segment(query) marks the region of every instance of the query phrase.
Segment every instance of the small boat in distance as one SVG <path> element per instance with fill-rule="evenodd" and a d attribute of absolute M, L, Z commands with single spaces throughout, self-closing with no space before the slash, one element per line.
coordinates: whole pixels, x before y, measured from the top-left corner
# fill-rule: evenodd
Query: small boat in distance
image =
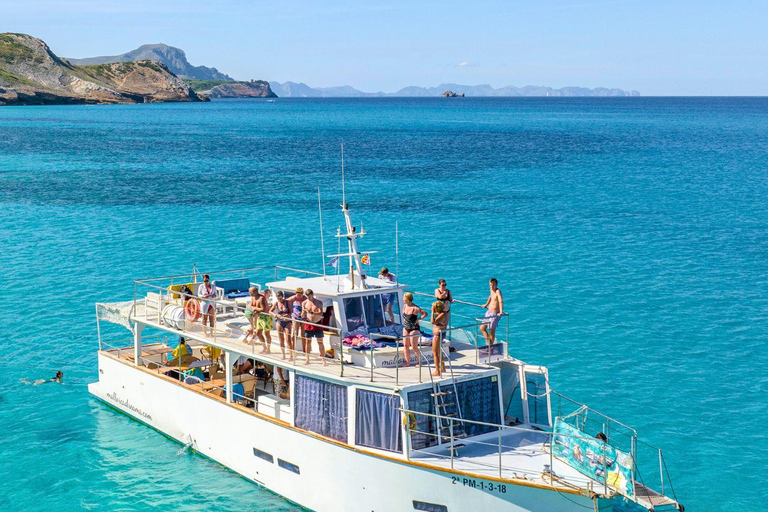
<path fill-rule="evenodd" d="M 319 512 L 363 511 L 500 512 L 581 512 L 585 510 L 610 510 L 618 500 L 630 500 L 647 510 L 684 509 L 675 496 L 661 451 L 639 441 L 636 430 L 550 389 L 547 367 L 526 363 L 509 355 L 509 317 L 504 313 L 498 331 L 501 337 L 490 344 L 479 332 L 485 321 L 483 305 L 455 300 L 440 348 L 447 371 L 433 377 L 432 324 L 423 319 L 416 335 L 418 348 L 407 361 L 403 349 L 403 297 L 409 287 L 401 282 L 367 276 L 358 241 L 366 232 L 353 226 L 348 205 L 341 204 L 346 230 L 335 235 L 347 244 L 347 252 L 330 256 L 336 259 L 335 276 L 276 265 L 210 272 L 217 295 L 200 300 L 201 272 L 133 281 L 133 300 L 97 304 L 99 379 L 88 387 L 96 398 L 297 504 Z M 289 296 L 311 289 L 322 307 L 315 321 L 278 314 L 258 318 L 263 331 L 270 334 L 269 350 L 242 341 L 251 324 L 244 316 L 252 286 Z M 280 345 L 279 326 L 307 335 L 319 332 L 327 351 L 312 354 Z M 216 325 L 206 330 L 200 321 L 200 305 L 215 309 Z M 413 292 L 418 302 L 431 303 L 435 296 Z M 121 327 L 131 331 L 130 341 L 119 341 Z M 348 271 L 341 273 L 341 261 L 349 261 Z"/>

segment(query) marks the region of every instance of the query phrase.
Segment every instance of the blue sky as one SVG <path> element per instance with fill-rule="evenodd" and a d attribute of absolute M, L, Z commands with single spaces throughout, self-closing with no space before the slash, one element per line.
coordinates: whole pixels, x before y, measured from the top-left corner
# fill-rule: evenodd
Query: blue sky
<path fill-rule="evenodd" d="M 42 38 L 60 56 L 81 57 L 124 53 L 145 43 L 163 42 L 184 49 L 192 65 L 214 66 L 236 78 L 301 81 L 313 86 L 351 85 L 362 90 L 392 92 L 408 85 L 435 86 L 446 81 L 465 84 L 575 86 L 636 89 L 645 95 L 768 95 L 768 1 L 604 0 L 410 1 L 348 2 L 189 0 L 182 1 L 38 0 L 13 1 L 0 0 L 0 31 L 23 32 Z"/>

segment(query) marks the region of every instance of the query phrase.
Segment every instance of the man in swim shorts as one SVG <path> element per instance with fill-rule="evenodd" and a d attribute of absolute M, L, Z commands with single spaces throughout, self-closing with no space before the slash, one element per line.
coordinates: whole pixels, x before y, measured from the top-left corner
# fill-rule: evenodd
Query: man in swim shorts
<path fill-rule="evenodd" d="M 273 327 L 273 316 L 269 313 L 270 307 L 268 298 L 272 290 L 266 289 L 260 296 L 257 302 L 257 307 L 254 312 L 259 314 L 256 323 L 256 335 L 263 345 L 262 353 L 270 353 L 271 341 L 271 330 Z"/>
<path fill-rule="evenodd" d="M 389 317 L 390 323 L 394 323 L 394 319 L 392 307 L 393 307 L 393 303 L 396 297 L 396 294 L 383 294 L 381 297 L 385 312 L 385 315 Z M 381 270 L 377 278 L 394 283 L 396 282 L 396 276 L 390 272 L 387 267 L 381 268 Z"/>
<path fill-rule="evenodd" d="M 498 283 L 497 279 L 493 278 L 489 280 L 490 291 L 490 295 L 483 307 L 488 309 L 483 320 L 483 324 L 480 329 L 488 345 L 495 343 L 495 332 L 500 319 L 503 314 L 503 300 L 501 290 L 497 288 Z"/>
<path fill-rule="evenodd" d="M 306 292 L 306 299 L 302 305 L 302 315 L 305 321 L 315 324 L 319 324 L 323 318 L 322 302 L 315 298 L 313 291 L 308 289 Z M 323 328 L 316 325 L 304 324 L 304 334 L 303 347 L 306 354 L 306 363 L 311 362 L 309 357 L 311 350 L 312 338 L 316 338 L 318 344 L 321 357 L 323 361 L 323 365 L 328 365 L 324 357 Z"/>

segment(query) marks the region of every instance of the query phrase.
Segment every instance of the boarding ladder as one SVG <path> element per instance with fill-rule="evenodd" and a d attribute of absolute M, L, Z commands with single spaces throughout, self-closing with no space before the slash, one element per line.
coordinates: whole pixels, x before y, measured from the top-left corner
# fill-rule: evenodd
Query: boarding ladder
<path fill-rule="evenodd" d="M 457 448 L 453 444 L 454 440 L 467 437 L 463 421 L 452 421 L 453 418 L 460 420 L 463 419 L 461 407 L 458 401 L 458 393 L 454 374 L 450 357 L 450 353 L 446 353 L 441 347 L 441 358 L 445 363 L 447 360 L 450 376 L 452 389 L 445 390 L 436 383 L 432 374 L 432 366 L 426 356 L 423 356 L 429 372 L 432 389 L 431 396 L 433 400 L 437 417 L 437 428 L 441 443 L 450 442 L 453 449 Z"/>

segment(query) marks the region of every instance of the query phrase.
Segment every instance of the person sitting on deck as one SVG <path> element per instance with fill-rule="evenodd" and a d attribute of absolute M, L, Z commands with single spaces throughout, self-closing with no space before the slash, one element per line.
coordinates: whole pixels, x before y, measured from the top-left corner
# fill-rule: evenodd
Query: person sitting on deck
<path fill-rule="evenodd" d="M 325 359 L 325 353 L 323 339 L 323 328 L 316 325 L 305 324 L 303 349 L 306 355 L 306 363 L 310 363 L 311 343 L 311 338 L 317 338 L 320 354 L 324 365 L 328 365 Z M 306 293 L 307 298 L 302 305 L 302 314 L 305 320 L 313 324 L 318 324 L 323 318 L 322 302 L 314 297 L 314 292 L 308 289 Z"/>
<path fill-rule="evenodd" d="M 480 329 L 488 345 L 495 343 L 495 333 L 500 319 L 503 314 L 503 300 L 501 291 L 498 287 L 498 283 L 497 279 L 493 278 L 489 280 L 490 293 L 489 297 L 483 307 L 488 309 L 483 320 L 483 324 Z"/>
<path fill-rule="evenodd" d="M 261 295 L 258 288 L 254 286 L 249 288 L 249 300 L 245 308 L 244 314 L 249 323 L 249 328 L 242 340 L 244 343 L 252 345 L 256 330 L 256 324 L 258 317 L 258 306 Z M 252 339 L 249 341 L 249 336 Z"/>
<path fill-rule="evenodd" d="M 206 273 L 203 277 L 203 281 L 198 290 L 198 295 L 202 300 L 202 318 L 203 332 L 206 337 L 209 337 L 214 334 L 215 323 L 216 319 L 216 309 L 214 300 L 217 294 L 217 287 L 210 282 L 210 276 Z M 210 335 L 208 332 L 207 326 L 210 327 Z"/>
<path fill-rule="evenodd" d="M 273 319 L 270 313 L 269 314 L 270 307 L 268 299 L 271 292 L 271 290 L 267 289 L 261 295 L 260 299 L 258 300 L 257 307 L 254 311 L 258 313 L 258 317 L 256 323 L 256 334 L 263 346 L 261 353 L 266 354 L 270 354 L 271 340 L 271 330 L 273 327 Z"/>
<path fill-rule="evenodd" d="M 288 319 L 290 315 L 290 312 L 288 304 L 285 299 L 283 291 L 278 291 L 276 294 L 276 301 L 270 309 L 270 312 L 276 320 L 276 329 L 278 334 L 280 347 L 282 352 L 282 359 L 286 359 L 285 346 L 286 338 L 289 338 L 289 334 L 291 323 Z M 293 343 L 289 341 L 288 347 L 291 352 L 293 349 Z"/>
<path fill-rule="evenodd" d="M 428 315 L 425 311 L 413 303 L 413 295 L 410 291 L 403 295 L 404 302 L 403 313 L 403 332 L 405 360 L 404 367 L 410 366 L 410 359 L 411 357 L 410 350 L 412 346 L 417 358 L 417 365 L 421 366 L 420 352 L 418 346 L 421 335 L 420 331 L 419 320 L 423 319 Z"/>
<path fill-rule="evenodd" d="M 275 394 L 282 399 L 290 399 L 290 390 L 289 371 L 280 367 L 276 367 L 273 376 L 273 381 L 275 384 Z"/>
<path fill-rule="evenodd" d="M 294 348 L 300 338 L 302 338 L 303 326 L 301 322 L 302 314 L 302 305 L 306 298 L 302 287 L 297 287 L 294 294 L 290 297 L 286 298 L 286 302 L 291 306 L 291 318 L 293 319 L 293 323 L 287 337 L 288 345 Z"/>
<path fill-rule="evenodd" d="M 445 372 L 445 365 L 442 359 L 441 345 L 443 336 L 447 325 L 447 315 L 444 310 L 444 303 L 439 300 L 433 302 L 430 322 L 433 326 L 433 335 L 432 346 L 433 358 L 435 369 L 432 376 L 441 376 L 442 372 Z"/>
<path fill-rule="evenodd" d="M 235 363 L 235 371 L 234 375 L 240 375 L 249 373 L 255 368 L 254 360 L 245 356 L 240 356 Z"/>
<path fill-rule="evenodd" d="M 193 353 L 192 349 L 186 343 L 186 339 L 183 337 L 179 337 L 179 342 L 176 348 L 172 352 L 172 359 L 178 359 L 184 356 L 191 356 Z"/>
<path fill-rule="evenodd" d="M 392 305 L 396 298 L 396 294 L 383 294 L 381 297 L 385 312 L 385 315 L 389 316 L 390 320 L 390 324 L 394 323 L 394 317 L 392 309 Z M 390 272 L 387 267 L 383 267 L 379 273 L 378 278 L 387 281 L 392 282 L 396 282 L 396 276 Z"/>

